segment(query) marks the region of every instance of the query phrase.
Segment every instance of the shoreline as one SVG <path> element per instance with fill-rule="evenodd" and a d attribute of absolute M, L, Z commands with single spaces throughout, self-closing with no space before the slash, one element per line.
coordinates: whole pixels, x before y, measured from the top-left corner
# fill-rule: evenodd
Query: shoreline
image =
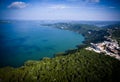
<path fill-rule="evenodd" d="M 64 51 L 63 50 L 64 55 L 61 56 L 64 56 L 65 54 L 72 53 L 73 53 L 74 50 L 74 52 L 78 49 L 78 45 L 80 45 L 84 44 L 85 39 L 84 39 L 81 44 L 79 44 L 75 45 L 75 48 L 71 48 L 67 49 Z M 10 66 L 12 65 L 1 66 L 0 68 L 9 67 L 18 68 L 25 65 L 24 64 L 25 62 L 26 62 L 30 60 L 36 61 L 40 61 L 45 58 L 46 58 L 46 55 L 45 57 L 37 59 L 32 59 L 26 60 L 24 63 L 23 61 L 23 65 L 22 63 L 20 66 Z M 56 52 L 58 53 L 50 54 L 54 57 L 48 57 L 49 58 L 55 58 L 57 56 L 55 55 L 61 52 Z M 84 37 L 82 34 L 81 35 Z M 74 32 L 73 30 L 72 32 Z M 57 27 L 57 29 L 58 29 L 58 28 Z"/>
<path fill-rule="evenodd" d="M 89 32 L 87 31 L 85 36 L 85 33 L 81 33 L 81 31 L 79 32 L 79 30 L 77 31 L 74 30 L 74 29 L 65 29 L 65 28 L 63 28 L 61 29 L 61 27 L 53 27 L 53 28 L 61 29 L 61 30 L 68 30 L 80 34 L 84 37 L 84 41 L 82 42 L 82 44 L 77 44 L 77 45 L 76 44 L 74 49 L 68 49 L 63 52 L 54 53 L 52 58 L 58 57 L 57 56 L 65 56 L 65 55 L 68 55 L 69 53 L 73 53 L 76 52 L 78 50 L 86 47 L 85 47 L 90 46 L 90 43 L 91 43 L 91 39 L 89 38 L 89 36 L 87 36 L 87 35 L 91 35 L 91 34 L 89 34 Z M 45 58 L 45 57 L 42 58 L 38 60 L 33 60 L 33 61 L 40 61 Z M 23 66 L 25 62 L 26 62 L 30 60 L 25 61 L 21 66 L 18 66 L 18 67 L 14 67 L 17 68 Z M 94 41 L 100 38 L 97 37 L 97 38 L 94 38 L 93 42 Z M 99 28 L 99 27 L 96 27 Z M 50 58 L 50 57 L 47 57 Z M 99 42 L 99 40 L 98 41 Z M 89 27 L 88 27 L 89 28 Z M 88 33 L 88 34 L 87 33 Z M 104 39 L 105 39 L 105 38 Z M 90 41 L 89 40 L 90 40 Z M 6 67 L 6 66 L 5 66 Z M 11 66 L 10 67 L 11 67 Z"/>

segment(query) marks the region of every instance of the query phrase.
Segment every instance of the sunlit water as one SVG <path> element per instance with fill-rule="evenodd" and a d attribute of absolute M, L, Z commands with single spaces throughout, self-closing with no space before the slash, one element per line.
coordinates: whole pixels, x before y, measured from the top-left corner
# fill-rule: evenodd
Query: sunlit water
<path fill-rule="evenodd" d="M 9 66 L 17 67 L 23 65 L 24 62 L 28 60 L 38 60 L 44 57 L 53 57 L 55 53 L 62 52 L 63 52 L 66 50 L 75 48 L 76 45 L 81 44 L 82 44 L 82 41 L 84 41 L 84 37 L 80 34 L 75 33 L 75 32 L 64 30 L 57 29 L 52 27 L 42 26 L 38 23 L 40 22 L 35 22 L 17 21 L 13 21 L 9 23 L 0 23 L 0 67 Z"/>

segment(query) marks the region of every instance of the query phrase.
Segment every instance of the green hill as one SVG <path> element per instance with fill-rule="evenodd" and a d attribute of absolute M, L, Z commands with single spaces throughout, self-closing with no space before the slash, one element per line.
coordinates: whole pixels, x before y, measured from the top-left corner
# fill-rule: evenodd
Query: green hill
<path fill-rule="evenodd" d="M 111 25 L 107 26 L 109 33 L 110 34 L 112 38 L 117 40 L 120 46 L 120 24 L 113 24 L 115 25 Z"/>
<path fill-rule="evenodd" d="M 69 53 L 69 55 L 56 57 L 51 59 L 49 58 L 44 58 L 43 60 L 39 61 L 30 61 L 26 62 L 24 66 L 17 68 L 13 68 L 9 67 L 1 68 L 0 71 L 0 78 L 1 82 L 120 82 L 120 61 L 117 60 L 108 56 L 102 55 L 104 54 L 99 54 L 89 51 L 83 49 L 79 49 L 81 50 L 77 50 L 73 55 L 73 53 Z"/>

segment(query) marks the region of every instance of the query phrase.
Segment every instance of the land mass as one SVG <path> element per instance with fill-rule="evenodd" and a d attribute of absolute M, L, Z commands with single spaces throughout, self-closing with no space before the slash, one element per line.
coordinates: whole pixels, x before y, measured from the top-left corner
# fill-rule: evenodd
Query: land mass
<path fill-rule="evenodd" d="M 46 26 L 53 26 L 56 28 L 62 29 L 65 30 L 69 30 L 80 33 L 84 36 L 85 36 L 85 40 L 84 45 L 78 45 L 78 49 L 73 50 L 69 50 L 64 53 L 61 54 L 63 55 L 57 55 L 53 58 L 43 58 L 42 60 L 38 61 L 34 61 L 30 60 L 26 62 L 25 63 L 24 65 L 18 68 L 7 67 L 1 68 L 0 69 L 0 82 L 120 82 L 120 61 L 114 58 L 107 55 L 104 55 L 104 53 L 97 53 L 93 51 L 85 50 L 86 46 L 89 46 L 91 42 L 94 43 L 96 43 L 101 42 L 106 40 L 105 36 L 110 36 L 118 41 L 118 43 L 120 42 L 120 38 L 119 34 L 120 29 L 118 24 L 116 29 L 116 25 L 112 25 L 104 27 L 98 27 L 93 25 L 68 23 L 56 23 L 54 24 L 43 24 Z"/>

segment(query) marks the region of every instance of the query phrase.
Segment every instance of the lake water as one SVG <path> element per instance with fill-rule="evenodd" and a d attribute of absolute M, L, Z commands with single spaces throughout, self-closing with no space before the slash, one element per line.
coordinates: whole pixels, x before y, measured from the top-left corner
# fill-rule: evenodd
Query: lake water
<path fill-rule="evenodd" d="M 39 22 L 21 21 L 12 21 L 9 23 L 0 23 L 0 67 L 9 66 L 17 67 L 23 65 L 24 62 L 28 60 L 38 60 L 44 57 L 53 57 L 55 53 L 62 52 L 63 52 L 66 50 L 76 48 L 75 46 L 82 43 L 84 41 L 84 37 L 80 34 L 70 31 L 65 30 L 61 30 L 56 28 L 44 26 L 41 26 Z"/>

